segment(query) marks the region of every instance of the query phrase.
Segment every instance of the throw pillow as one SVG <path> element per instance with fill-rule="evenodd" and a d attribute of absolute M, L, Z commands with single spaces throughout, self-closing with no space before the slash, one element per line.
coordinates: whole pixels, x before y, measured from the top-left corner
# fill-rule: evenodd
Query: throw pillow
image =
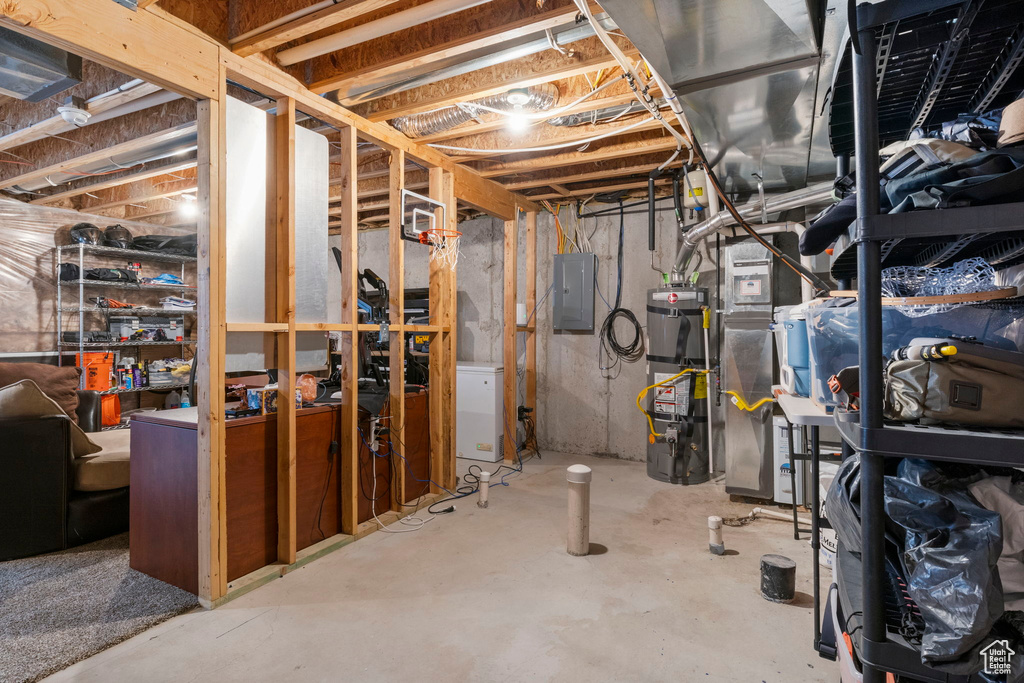
<path fill-rule="evenodd" d="M 81 368 L 70 366 L 61 367 L 38 363 L 18 363 L 0 362 L 0 387 L 24 380 L 31 380 L 49 397 L 57 403 L 73 422 L 78 423 L 76 410 L 79 402 L 77 391 L 79 387 Z"/>
<path fill-rule="evenodd" d="M 59 416 L 65 414 L 60 405 L 44 394 L 40 388 L 31 380 L 23 380 L 0 388 L 0 418 L 22 418 Z M 87 455 L 101 451 L 101 447 L 92 441 L 76 423 L 71 422 L 72 450 L 75 457 Z"/>

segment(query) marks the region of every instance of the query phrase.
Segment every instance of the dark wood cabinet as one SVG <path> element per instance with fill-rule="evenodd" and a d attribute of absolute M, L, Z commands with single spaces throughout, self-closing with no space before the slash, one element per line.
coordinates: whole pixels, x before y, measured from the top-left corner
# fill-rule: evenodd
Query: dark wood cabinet
<path fill-rule="evenodd" d="M 136 414 L 131 422 L 131 468 L 130 567 L 196 594 L 198 590 L 198 446 L 196 428 L 196 408 Z M 277 561 L 277 508 L 276 415 L 232 419 L 226 422 L 225 504 L 226 512 L 227 581 L 232 581 Z M 300 550 L 339 533 L 341 529 L 341 405 L 328 405 L 299 409 L 296 420 L 296 546 Z M 430 474 L 429 404 L 427 392 L 406 395 L 406 449 L 394 444 L 408 462 L 402 502 L 409 503 L 428 491 Z M 376 472 L 378 515 L 394 507 L 391 486 L 393 468 L 407 467 L 400 457 L 374 457 L 361 438 L 359 467 L 360 485 L 358 516 L 360 523 L 372 518 L 370 504 Z M 368 421 L 363 421 L 363 432 L 367 435 Z"/>

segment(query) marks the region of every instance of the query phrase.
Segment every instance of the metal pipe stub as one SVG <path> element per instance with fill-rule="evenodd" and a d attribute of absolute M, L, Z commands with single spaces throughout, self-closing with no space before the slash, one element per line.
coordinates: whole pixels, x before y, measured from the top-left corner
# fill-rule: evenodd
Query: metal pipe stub
<path fill-rule="evenodd" d="M 767 554 L 762 556 L 760 561 L 761 577 L 760 591 L 763 598 L 770 601 L 780 603 L 791 603 L 795 597 L 796 563 L 788 557 L 776 554 Z"/>

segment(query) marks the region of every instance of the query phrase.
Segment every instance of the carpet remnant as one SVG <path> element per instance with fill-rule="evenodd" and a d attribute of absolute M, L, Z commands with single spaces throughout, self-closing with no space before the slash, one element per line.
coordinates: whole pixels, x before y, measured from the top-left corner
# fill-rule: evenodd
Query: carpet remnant
<path fill-rule="evenodd" d="M 7 683 L 39 680 L 196 606 L 196 596 L 129 568 L 128 533 L 113 537 L 60 552 L 0 563 L 0 681 Z"/>

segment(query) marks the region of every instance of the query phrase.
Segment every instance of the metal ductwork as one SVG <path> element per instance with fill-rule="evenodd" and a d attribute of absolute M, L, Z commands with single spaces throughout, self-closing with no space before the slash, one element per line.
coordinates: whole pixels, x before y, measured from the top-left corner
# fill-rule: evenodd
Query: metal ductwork
<path fill-rule="evenodd" d="M 0 28 L 0 94 L 31 102 L 38 102 L 80 83 L 82 78 L 82 58 L 5 28 Z"/>
<path fill-rule="evenodd" d="M 770 214 L 833 201 L 834 182 L 830 181 L 812 185 L 802 189 L 780 195 L 765 197 L 764 203 L 759 199 L 736 207 L 738 214 L 745 219 L 759 217 L 763 212 Z M 680 274 L 699 243 L 722 229 L 737 223 L 729 211 L 723 210 L 711 218 L 690 228 L 684 235 L 677 254 L 673 272 Z"/>
<path fill-rule="evenodd" d="M 197 134 L 195 124 L 181 127 L 181 134 L 132 151 L 128 153 L 114 156 L 83 165 L 72 170 L 57 172 L 4 189 L 12 194 L 35 193 L 41 189 L 69 182 L 90 174 L 102 174 L 130 168 L 137 165 L 175 156 L 188 154 L 197 148 Z"/>
<path fill-rule="evenodd" d="M 468 102 L 432 111 L 395 118 L 389 122 L 395 128 L 411 138 L 418 138 L 442 132 L 475 118 L 486 111 L 483 107 L 510 112 L 536 112 L 549 110 L 557 103 L 559 94 L 557 88 L 551 84 L 540 84 L 529 88 L 517 89 Z"/>

